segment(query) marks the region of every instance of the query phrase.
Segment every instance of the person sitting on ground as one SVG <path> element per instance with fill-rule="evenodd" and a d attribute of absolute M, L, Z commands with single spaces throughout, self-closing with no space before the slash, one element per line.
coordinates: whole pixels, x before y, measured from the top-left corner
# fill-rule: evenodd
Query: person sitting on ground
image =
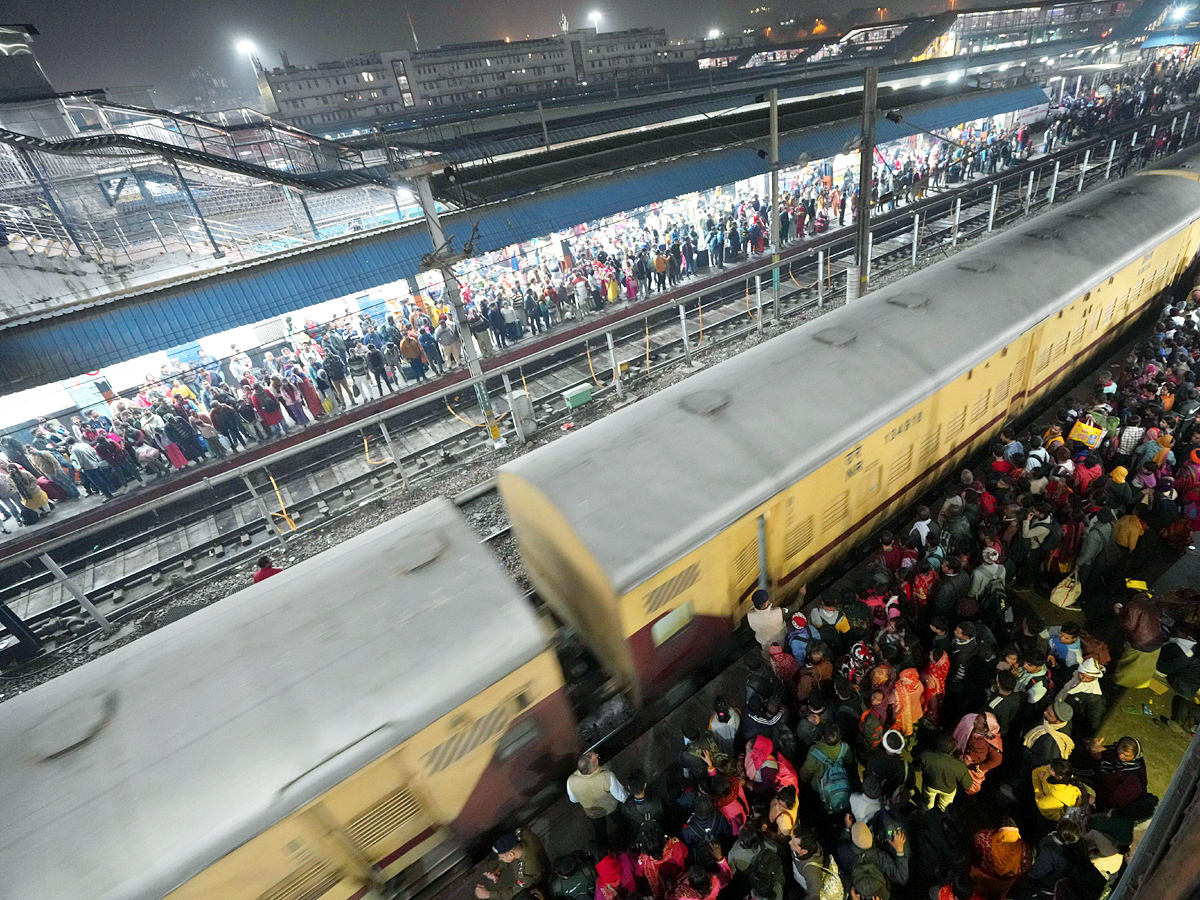
<path fill-rule="evenodd" d="M 274 567 L 271 559 L 267 556 L 261 556 L 257 562 L 257 568 L 252 577 L 253 583 L 258 583 L 268 578 L 281 572 L 282 569 Z"/>

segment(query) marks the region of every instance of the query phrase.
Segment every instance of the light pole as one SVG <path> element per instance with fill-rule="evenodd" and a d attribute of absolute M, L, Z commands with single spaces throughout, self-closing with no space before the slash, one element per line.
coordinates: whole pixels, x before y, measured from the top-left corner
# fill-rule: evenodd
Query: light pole
<path fill-rule="evenodd" d="M 601 13 L 597 11 L 589 12 L 588 19 L 591 21 L 598 34 L 602 17 Z"/>
<path fill-rule="evenodd" d="M 258 72 L 262 66 L 256 54 L 256 47 L 254 43 L 248 40 L 243 39 L 237 43 L 236 48 L 239 53 L 245 55 L 251 63 L 257 79 Z"/>

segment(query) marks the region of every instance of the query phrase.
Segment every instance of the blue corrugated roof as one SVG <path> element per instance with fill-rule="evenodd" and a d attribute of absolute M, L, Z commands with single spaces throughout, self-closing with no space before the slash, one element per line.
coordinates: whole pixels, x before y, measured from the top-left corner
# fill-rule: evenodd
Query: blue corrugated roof
<path fill-rule="evenodd" d="M 230 269 L 224 272 L 0 332 L 0 392 L 10 392 L 69 377 L 235 327 L 285 314 L 318 302 L 361 291 L 416 274 L 432 243 L 422 221 L 365 233 Z M 477 248 L 496 249 L 665 199 L 766 173 L 769 165 L 748 145 L 676 158 L 446 216 L 443 225 L 461 247 L 475 223 L 478 227 Z M 905 109 L 905 116 L 924 129 L 937 129 L 1046 102 L 1045 92 L 1036 84 L 1004 90 L 975 92 Z M 814 159 L 835 154 L 858 132 L 857 120 L 829 123 L 782 136 L 779 155 L 785 162 L 805 153 Z M 915 134 L 915 129 L 879 120 L 876 139 L 882 143 Z"/>
<path fill-rule="evenodd" d="M 1149 49 L 1158 47 L 1188 45 L 1200 42 L 1200 29 L 1191 28 L 1186 29 L 1157 32 L 1153 33 L 1142 45 L 1142 49 Z"/>

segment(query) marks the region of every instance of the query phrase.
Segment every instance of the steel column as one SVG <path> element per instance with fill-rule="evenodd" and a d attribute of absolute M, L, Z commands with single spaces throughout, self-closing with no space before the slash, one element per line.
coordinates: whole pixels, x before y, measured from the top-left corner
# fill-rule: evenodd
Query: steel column
<path fill-rule="evenodd" d="M 79 587 L 61 568 L 48 553 L 41 553 L 40 560 L 53 575 L 80 604 L 106 633 L 112 633 L 116 627 L 100 612 L 86 595 Z"/>
<path fill-rule="evenodd" d="M 407 475 L 386 424 L 381 416 L 379 422 L 379 426 L 386 445 L 388 448 L 393 464 L 401 478 L 402 483 L 405 490 L 409 490 L 409 484 Z"/>
<path fill-rule="evenodd" d="M 615 346 L 611 331 L 606 333 L 606 338 L 610 355 L 610 359 L 614 375 L 614 384 L 619 399 L 624 399 L 625 394 L 618 362 L 615 353 Z"/>
<path fill-rule="evenodd" d="M 686 362 L 690 367 L 693 363 L 693 360 L 687 328 L 685 306 L 681 304 L 678 306 L 682 336 L 682 345 L 684 350 Z"/>
<path fill-rule="evenodd" d="M 991 200 L 990 203 L 987 230 L 989 233 L 993 231 L 998 198 L 999 183 L 995 182 L 992 186 Z"/>
<path fill-rule="evenodd" d="M 277 528 L 270 511 L 247 474 L 242 472 L 241 477 L 255 502 L 263 519 L 267 523 L 269 531 L 273 531 L 277 541 L 285 552 L 288 548 L 285 534 L 281 529 Z"/>

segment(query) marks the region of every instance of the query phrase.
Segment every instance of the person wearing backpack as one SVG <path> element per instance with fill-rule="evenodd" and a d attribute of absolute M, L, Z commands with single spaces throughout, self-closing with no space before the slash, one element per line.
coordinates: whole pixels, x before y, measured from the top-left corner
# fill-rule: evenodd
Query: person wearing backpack
<path fill-rule="evenodd" d="M 814 788 L 828 812 L 838 813 L 847 811 L 852 790 L 851 771 L 855 771 L 854 754 L 849 744 L 843 741 L 841 730 L 835 723 L 826 728 L 823 739 L 813 744 L 799 773 L 799 778 Z"/>
<path fill-rule="evenodd" d="M 849 886 L 851 898 L 856 894 L 863 900 L 891 900 L 893 886 L 904 886 L 909 877 L 909 858 L 906 852 L 907 838 L 902 829 L 895 832 L 888 845 L 894 853 L 890 853 L 882 847 L 876 845 L 870 829 L 865 823 L 853 823 L 849 832 L 850 839 L 838 847 L 837 860 L 840 870 L 848 875 Z"/>
<path fill-rule="evenodd" d="M 274 395 L 259 383 L 254 386 L 251 401 L 255 411 L 265 426 L 269 434 L 280 437 L 287 433 L 287 426 L 284 420 L 282 406 Z"/>
<path fill-rule="evenodd" d="M 811 624 L 803 613 L 797 613 L 791 617 L 791 627 L 786 636 L 785 645 L 786 649 L 795 659 L 798 666 L 803 666 L 807 658 L 809 648 L 822 639 L 821 632 L 815 625 Z"/>
<path fill-rule="evenodd" d="M 973 570 L 967 596 L 977 600 L 994 588 L 1003 592 L 1007 575 L 1007 569 L 999 562 L 1000 552 L 990 546 L 982 550 L 982 563 Z"/>
<path fill-rule="evenodd" d="M 1053 527 L 1055 521 L 1049 507 L 1045 505 L 1040 505 L 1025 512 L 1020 527 L 1020 535 L 1022 558 L 1018 580 L 1021 584 L 1030 585 L 1040 572 L 1046 555 L 1057 543 L 1053 541 Z M 1062 534 L 1061 526 L 1059 526 L 1059 541 Z"/>
<path fill-rule="evenodd" d="M 802 900 L 843 900 L 844 889 L 836 861 L 826 855 L 814 832 L 806 830 L 798 835 L 793 835 L 789 841 L 793 879 L 804 892 Z"/>

